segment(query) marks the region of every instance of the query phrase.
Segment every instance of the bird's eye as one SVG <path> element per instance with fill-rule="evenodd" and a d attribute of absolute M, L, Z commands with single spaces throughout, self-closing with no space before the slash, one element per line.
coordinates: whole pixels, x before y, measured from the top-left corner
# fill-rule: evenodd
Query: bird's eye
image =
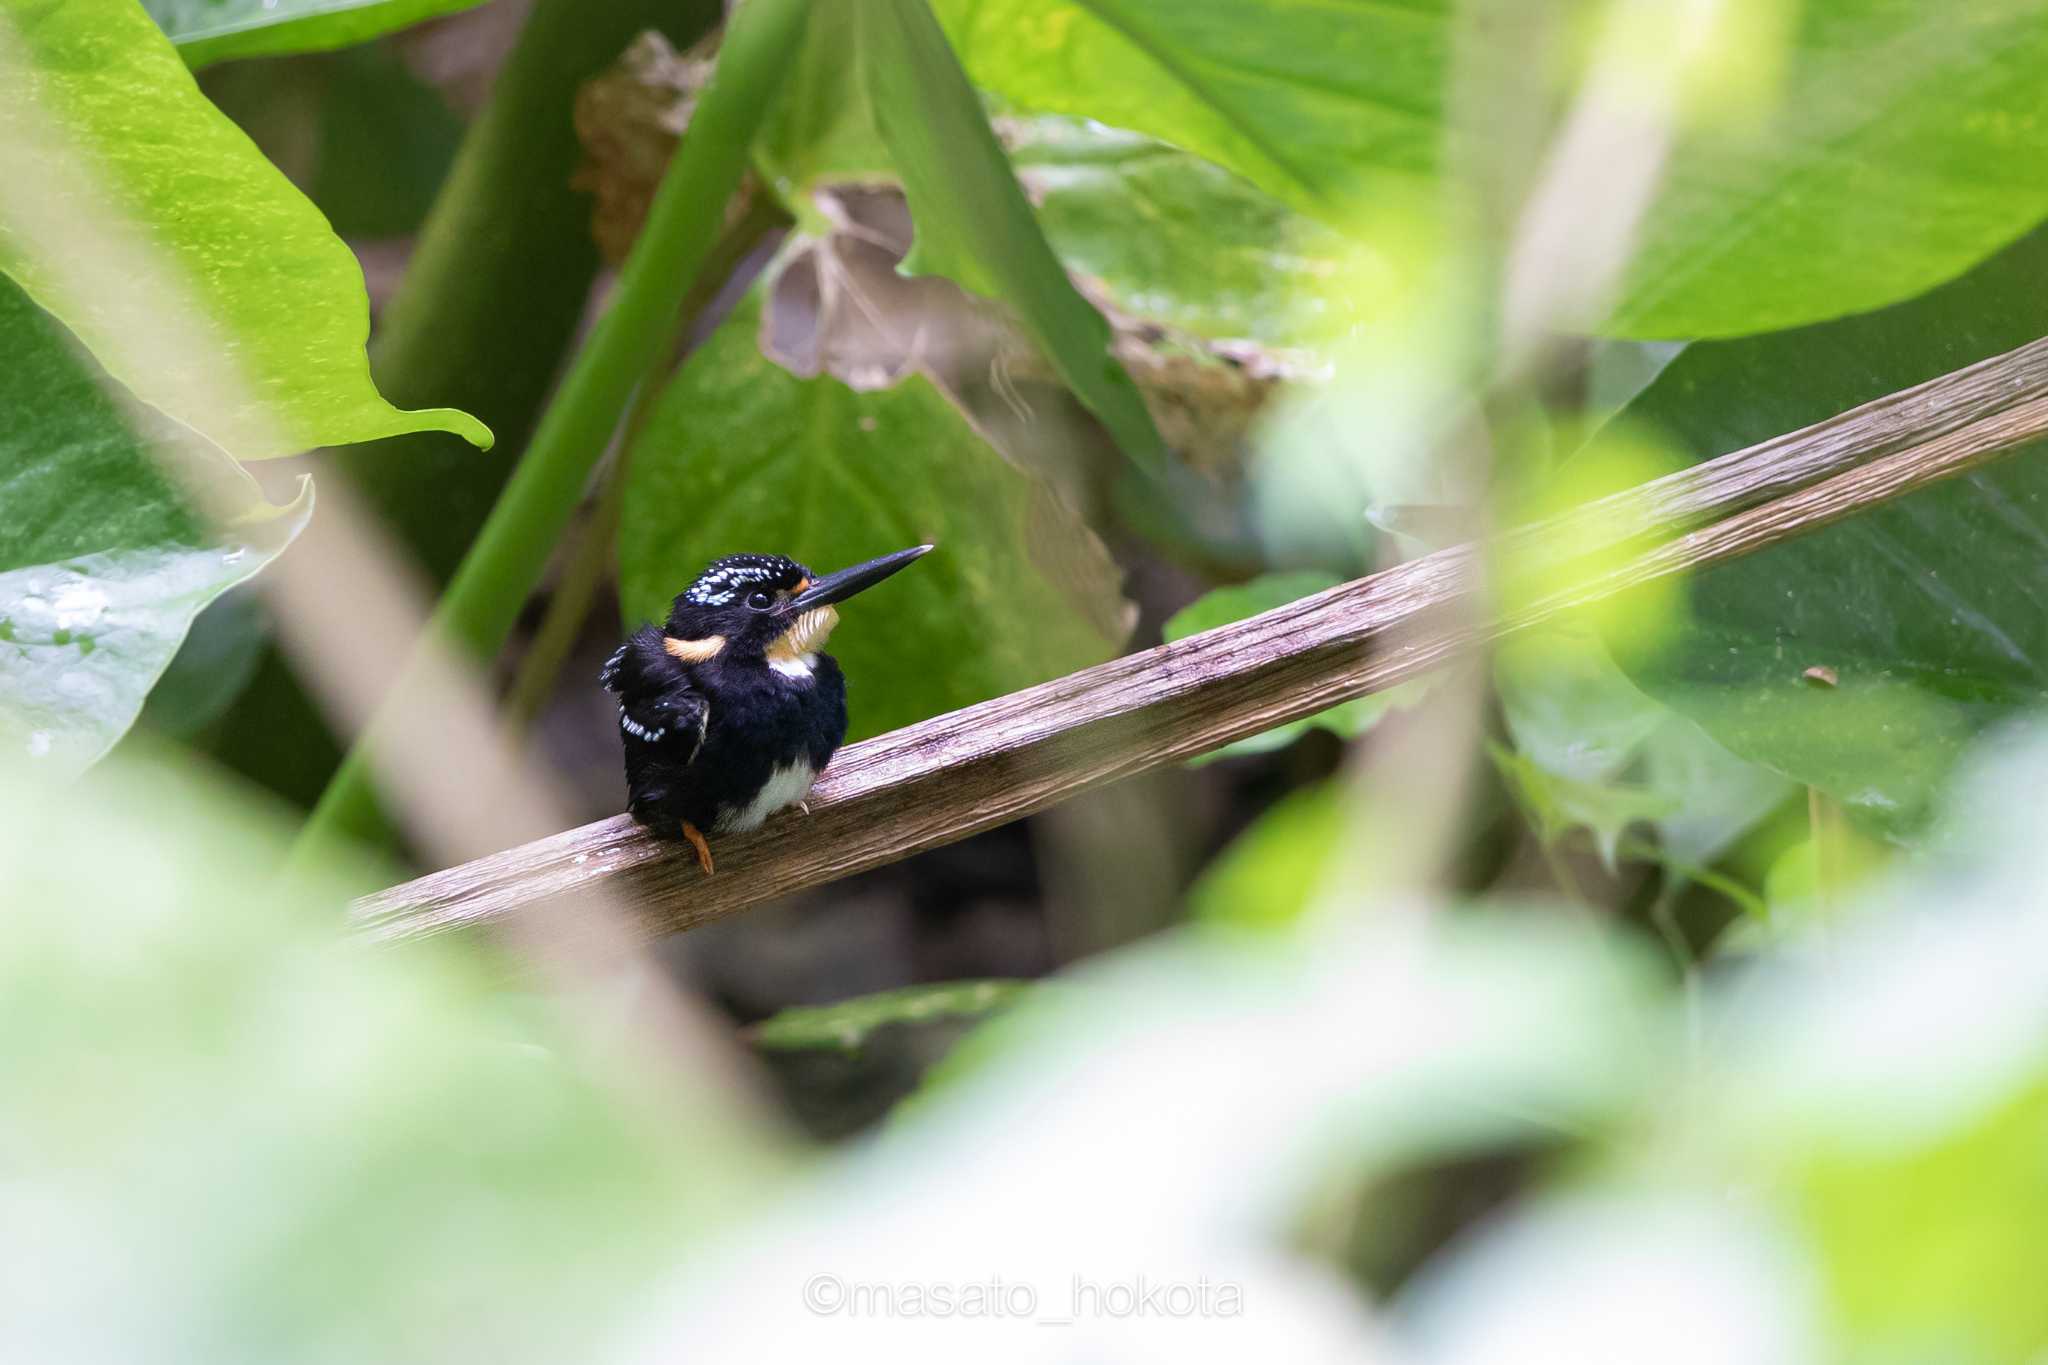
<path fill-rule="evenodd" d="M 768 609 L 772 604 L 773 598 L 768 592 L 761 590 L 755 590 L 747 595 L 746 603 L 750 608 L 758 611 Z"/>

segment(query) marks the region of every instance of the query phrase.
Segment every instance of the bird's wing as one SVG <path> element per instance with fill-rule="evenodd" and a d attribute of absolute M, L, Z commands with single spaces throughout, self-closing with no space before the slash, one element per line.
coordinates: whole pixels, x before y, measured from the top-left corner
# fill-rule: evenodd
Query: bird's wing
<path fill-rule="evenodd" d="M 693 686 L 686 667 L 665 650 L 661 630 L 651 626 L 636 632 L 607 660 L 599 675 L 600 683 L 619 697 L 620 732 L 629 740 L 659 748 L 664 756 L 685 763 L 692 762 L 703 742 L 711 712 L 707 698 Z"/>

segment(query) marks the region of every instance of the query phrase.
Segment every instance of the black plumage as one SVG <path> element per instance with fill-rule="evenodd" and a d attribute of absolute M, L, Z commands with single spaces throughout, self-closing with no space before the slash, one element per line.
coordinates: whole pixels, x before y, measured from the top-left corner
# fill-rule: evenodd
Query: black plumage
<path fill-rule="evenodd" d="M 798 562 L 779 555 L 736 555 L 714 562 L 673 604 L 667 624 L 639 629 L 606 661 L 599 681 L 617 696 L 630 812 L 658 835 L 690 839 L 707 874 L 712 862 L 702 835 L 753 829 L 777 809 L 800 802 L 841 744 L 847 728 L 846 685 L 838 663 L 820 648 L 838 618 L 832 604 L 882 580 L 931 548 L 923 545 L 818 579 Z"/>

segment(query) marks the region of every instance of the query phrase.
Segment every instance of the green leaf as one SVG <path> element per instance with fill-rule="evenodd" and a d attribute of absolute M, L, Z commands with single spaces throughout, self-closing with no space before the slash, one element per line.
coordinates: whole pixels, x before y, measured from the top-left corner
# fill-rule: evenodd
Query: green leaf
<path fill-rule="evenodd" d="M 1553 844 L 1575 829 L 1585 828 L 1592 836 L 1603 863 L 1612 871 L 1621 837 L 1636 823 L 1650 824 L 1677 811 L 1681 800 L 1676 794 L 1614 783 L 1583 781 L 1553 773 L 1523 754 L 1494 743 L 1487 748 L 1499 771 L 1534 820 L 1541 839 Z"/>
<path fill-rule="evenodd" d="M 1103 423 L 1123 451 L 1143 468 L 1158 469 L 1164 449 L 1138 390 L 1109 352 L 1110 330 L 1100 315 L 1076 290 L 1044 238 L 975 95 L 924 0 L 848 0 L 860 8 L 860 65 L 877 124 L 904 187 L 917 232 L 905 272 L 945 274 L 965 288 L 1008 304 L 1067 386 Z"/>
<path fill-rule="evenodd" d="M 855 1053 L 865 1047 L 878 1032 L 886 1028 L 944 1022 L 965 1023 L 979 1020 L 1009 1005 L 1029 984 L 1014 980 L 976 980 L 917 985 L 823 1005 L 785 1009 L 751 1029 L 751 1040 L 760 1048 L 775 1051 L 824 1050 Z"/>
<path fill-rule="evenodd" d="M 1520 779 L 1525 795 L 1549 810 L 1557 834 L 1577 824 L 1606 824 L 1598 838 L 1608 858 L 1629 818 L 1643 818 L 1659 832 L 1658 851 L 1676 866 L 1706 866 L 1795 792 L 1794 785 L 1773 771 L 1734 756 L 1684 717 L 1635 688 L 1593 634 L 1566 625 L 1528 631 L 1503 644 L 1495 654 L 1495 678 L 1507 728 L 1523 761 L 1510 776 Z M 1573 807 L 1582 806 L 1592 819 L 1577 819 Z"/>
<path fill-rule="evenodd" d="M 311 510 L 310 480 L 290 508 L 271 508 L 247 474 L 218 451 L 144 412 L 140 431 L 118 411 L 101 375 L 82 360 L 58 328 L 10 282 L 0 279 L 0 468 L 0 664 L 0 753 L 27 755 L 56 772 L 73 773 L 97 760 L 128 730 L 203 606 L 268 563 L 302 528 Z M 183 489 L 174 487 L 157 461 L 180 457 L 180 477 L 204 482 L 214 502 L 239 514 L 221 536 L 208 534 Z"/>
<path fill-rule="evenodd" d="M 1271 345 L 1307 345 L 1328 331 L 1317 326 L 1327 280 L 1348 254 L 1337 234 L 1213 163 L 1138 133 L 1056 116 L 1004 117 L 998 124 L 1046 235 L 1067 268 L 1099 282 L 1118 311 L 1210 339 L 1246 340 Z"/>
<path fill-rule="evenodd" d="M 766 119 L 754 149 L 757 165 L 789 210 L 815 232 L 827 226 L 816 222 L 810 192 L 826 185 L 894 182 L 896 178 L 892 155 L 878 127 L 859 62 L 847 58 L 857 51 L 864 17 L 857 4 L 815 5 L 788 77 Z"/>
<path fill-rule="evenodd" d="M 1290 793 L 1261 815 L 1210 863 L 1189 893 L 1189 914 L 1204 924 L 1269 932 L 1292 930 L 1326 884 L 1334 858 L 1362 816 L 1338 782 L 1328 781 Z"/>
<path fill-rule="evenodd" d="M 1721 6 L 1727 24 L 1707 62 L 1742 90 L 1732 112 L 1728 95 L 1678 141 L 1641 230 L 1607 329 L 1626 336 L 1690 338 L 1791 326 L 1895 302 L 1955 276 L 2048 216 L 2048 186 L 2031 170 L 2048 150 L 2048 92 L 2034 76 L 2048 61 L 2048 11 L 2036 0 L 1988 0 L 1960 19 L 1950 8 L 1876 0 L 1806 0 L 1782 55 L 1767 24 L 1742 30 L 1743 6 Z M 1352 231 L 1361 202 L 1440 192 L 1457 8 L 1440 0 L 1179 0 L 935 0 L 935 7 L 972 80 L 1023 108 L 1083 117 L 1145 133 L 1222 165 L 1302 212 Z M 1786 77 L 1778 103 L 1765 73 L 1781 54 Z"/>
<path fill-rule="evenodd" d="M 278 882 L 283 833 L 183 762 L 145 769 L 132 759 L 109 764 L 72 789 L 32 780 L 0 780 L 0 860 L 8 870 L 8 929 L 0 949 L 0 1089 L 10 1166 L 22 1171 L 0 1224 L 1 1342 L 11 1358 L 80 1353 L 114 1359 L 436 1361 L 478 1352 L 499 1360 L 570 1359 L 641 1309 L 667 1266 L 699 1229 L 725 1226 L 765 1190 L 780 1144 L 725 1112 L 721 1091 L 669 1072 L 676 1103 L 660 1115 L 622 1099 L 618 1067 L 594 1075 L 551 1005 L 504 993 L 474 944 L 369 945 L 346 937 L 345 887 L 330 879 Z M 119 1297 L 124 1307 L 90 1322 L 80 1307 Z"/>
<path fill-rule="evenodd" d="M 2048 1081 L 2039 1080 L 1987 1117 L 1909 1154 L 1832 1149 L 1809 1153 L 1792 1201 L 1819 1243 L 1829 1291 L 1847 1335 L 1870 1344 L 1875 1359 L 1888 1347 L 1923 1358 L 1984 1361 L 2033 1359 L 2048 1345 L 2048 1305 L 2027 1265 L 2035 1250 L 2030 1232 L 2048 1217 L 2048 1182 L 2040 1155 L 2048 1148 Z"/>
<path fill-rule="evenodd" d="M 1071 671 L 1106 657 L 1110 647 L 1066 593 L 1076 526 L 1043 487 L 1002 461 L 929 381 L 914 375 L 891 389 L 857 393 L 831 378 L 800 380 L 762 356 L 756 337 L 760 312 L 758 289 L 689 360 L 660 396 L 631 454 L 619 541 L 623 606 L 628 624 L 665 619 L 672 601 L 714 557 L 737 552 L 787 553 L 822 572 L 926 540 L 939 546 L 925 561 L 849 605 L 830 647 L 847 671 L 853 736 L 874 734 Z"/>
<path fill-rule="evenodd" d="M 1238 585 L 1213 590 L 1170 617 L 1163 627 L 1164 640 L 1172 642 L 1276 608 L 1337 585 L 1336 576 L 1309 571 L 1268 574 Z M 1384 691 L 1348 701 L 1301 720 L 1288 722 L 1189 761 L 1193 766 L 1220 758 L 1258 754 L 1282 749 L 1312 729 L 1321 728 L 1348 740 L 1365 733 L 1390 711 L 1415 703 L 1427 688 L 1427 679 L 1416 679 Z"/>
<path fill-rule="evenodd" d="M 226 59 L 326 50 L 364 42 L 397 29 L 479 5 L 483 0 L 353 0 L 339 5 L 333 0 L 142 0 L 144 8 L 176 46 L 187 63 L 195 68 Z"/>
<path fill-rule="evenodd" d="M 1917 826 L 1958 755 L 1976 734 L 2048 698 L 2048 620 L 2038 606 L 2048 594 L 2048 478 L 2037 443 L 1970 477 L 1953 480 L 1835 526 L 1697 575 L 1687 584 L 1688 612 L 1672 625 L 1666 648 L 1616 652 L 1637 686 L 1686 715 L 1729 751 L 1829 793 L 1872 827 L 1897 835 Z M 1791 430 L 2048 334 L 2048 233 L 2037 233 L 1967 276 L 1921 299 L 1877 313 L 1787 333 L 1690 346 L 1628 410 L 1701 460 Z"/>
<path fill-rule="evenodd" d="M 1025 108 L 1084 117 L 1151 135 L 1228 168 L 1302 211 L 1340 222 L 1373 176 L 1390 175 L 1422 181 L 1436 174 L 1451 40 L 1449 6 L 1438 0 L 1183 0 L 1167 5 L 1140 0 L 936 0 L 935 9 L 971 78 Z"/>
<path fill-rule="evenodd" d="M 1987 0 L 1966 12 L 1885 0 L 1812 0 L 1798 7 L 1785 88 L 1758 128 L 1734 129 L 1706 124 L 1681 141 L 1640 235 L 1609 330 L 1641 338 L 1723 336 L 1787 327 L 1891 304 L 1953 277 L 2020 236 L 2048 214 L 2048 185 L 2032 170 L 2048 152 L 2048 89 L 2036 78 L 2048 60 L 2048 7 L 2035 0 Z"/>
<path fill-rule="evenodd" d="M 487 447 L 491 435 L 479 422 L 451 409 L 400 412 L 377 395 L 364 352 L 369 316 L 360 267 L 314 208 L 199 91 L 174 49 L 138 6 L 128 3 L 46 5 L 0 0 L 0 16 L 16 37 L 0 54 L 0 71 L 15 94 L 0 110 L 0 174 L 44 191 L 0 201 L 0 268 L 77 335 L 106 369 L 140 397 L 203 434 L 237 458 L 263 458 L 412 431 L 440 428 Z"/>

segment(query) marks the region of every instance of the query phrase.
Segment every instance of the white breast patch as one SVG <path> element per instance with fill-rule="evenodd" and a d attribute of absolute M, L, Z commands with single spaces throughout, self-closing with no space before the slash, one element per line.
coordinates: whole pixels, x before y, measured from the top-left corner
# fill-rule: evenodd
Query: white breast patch
<path fill-rule="evenodd" d="M 770 667 L 776 672 L 795 679 L 808 680 L 812 678 L 817 656 L 813 652 L 794 657 L 770 656 L 768 660 Z"/>
<path fill-rule="evenodd" d="M 805 799 L 815 781 L 817 773 L 807 763 L 799 762 L 774 770 L 768 781 L 750 803 L 744 808 L 725 808 L 721 812 L 715 826 L 716 832 L 739 832 L 757 828 L 774 812 Z"/>

